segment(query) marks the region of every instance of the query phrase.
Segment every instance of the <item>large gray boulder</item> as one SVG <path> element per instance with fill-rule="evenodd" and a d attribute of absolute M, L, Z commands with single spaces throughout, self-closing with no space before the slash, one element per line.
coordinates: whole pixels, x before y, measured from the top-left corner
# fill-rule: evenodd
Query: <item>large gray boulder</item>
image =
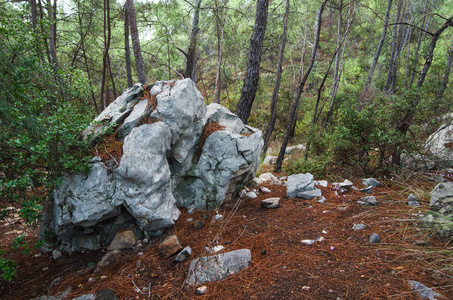
<path fill-rule="evenodd" d="M 98 157 L 93 159 L 88 173 L 70 174 L 64 177 L 60 186 L 55 189 L 53 206 L 46 210 L 40 230 L 41 238 L 48 232 L 53 232 L 56 236 L 60 249 L 68 251 L 107 248 L 117 234 L 126 228 L 137 228 L 136 236 L 153 236 L 162 234 L 164 229 L 173 225 L 178 211 L 175 205 L 188 208 L 213 209 L 237 195 L 244 185 L 253 178 L 259 163 L 259 156 L 263 143 L 261 131 L 243 124 L 239 118 L 221 105 L 215 104 L 206 107 L 203 98 L 190 78 L 178 81 L 160 82 L 146 86 L 147 91 L 139 84 L 125 92 L 100 114 L 81 135 L 90 142 L 101 137 L 108 128 L 117 130 L 117 138 L 123 139 L 123 151 L 120 159 L 115 159 L 116 163 L 107 165 Z M 205 129 L 213 123 L 218 123 L 216 133 Z"/>
<path fill-rule="evenodd" d="M 247 268 L 251 260 L 251 252 L 247 248 L 215 255 L 198 258 L 192 261 L 189 266 L 188 276 L 186 280 L 187 284 L 190 286 L 221 280 L 233 275 L 246 268 Z"/>
<path fill-rule="evenodd" d="M 424 220 L 429 225 L 433 226 L 437 231 L 441 237 L 448 239 L 453 239 L 453 182 L 444 182 L 438 184 L 431 192 L 430 208 L 431 212 L 428 212 Z"/>
<path fill-rule="evenodd" d="M 292 198 L 299 197 L 299 193 L 304 193 L 302 192 L 310 191 L 315 189 L 315 184 L 314 177 L 311 173 L 308 173 L 304 174 L 300 174 L 290 175 L 287 180 L 287 196 L 288 198 Z"/>
<path fill-rule="evenodd" d="M 219 104 L 210 104 L 202 121 L 205 125 L 216 121 L 224 128 L 209 135 L 205 141 L 203 148 L 198 152 L 200 156 L 196 165 L 186 163 L 195 159 L 195 152 L 180 164 L 173 164 L 175 186 L 173 191 L 179 206 L 189 207 L 194 206 L 199 209 L 212 209 L 236 196 L 245 182 L 252 180 L 259 164 L 259 156 L 263 145 L 262 134 L 260 130 L 244 125 L 238 117 Z"/>
<path fill-rule="evenodd" d="M 429 156 L 433 158 L 436 165 L 441 166 L 449 166 L 453 158 L 453 131 L 452 114 L 448 114 L 443 117 L 444 124 L 438 128 L 435 132 L 431 134 L 425 143 L 425 150 Z"/>

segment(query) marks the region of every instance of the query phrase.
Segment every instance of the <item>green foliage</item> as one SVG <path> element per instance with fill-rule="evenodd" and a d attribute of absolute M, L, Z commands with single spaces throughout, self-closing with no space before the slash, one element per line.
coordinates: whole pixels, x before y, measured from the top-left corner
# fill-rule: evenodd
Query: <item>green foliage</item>
<path fill-rule="evenodd" d="M 1 257 L 0 258 L 0 269 L 2 273 L 1 275 L 5 280 L 10 281 L 12 280 L 15 275 L 16 277 L 17 272 L 16 269 L 16 265 L 14 261 L 10 259 L 5 259 Z M 2 255 L 2 253 L 0 250 L 0 255 Z"/>

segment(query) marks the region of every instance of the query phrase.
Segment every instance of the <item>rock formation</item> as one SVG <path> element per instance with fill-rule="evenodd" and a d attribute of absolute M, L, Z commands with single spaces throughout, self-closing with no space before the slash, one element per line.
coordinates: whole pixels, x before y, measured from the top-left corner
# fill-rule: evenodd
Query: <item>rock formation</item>
<path fill-rule="evenodd" d="M 173 225 L 178 213 L 176 206 L 203 210 L 215 208 L 236 196 L 245 183 L 253 179 L 258 166 L 260 152 L 263 144 L 261 131 L 243 124 L 237 116 L 218 104 L 205 105 L 203 98 L 190 78 L 178 81 L 160 82 L 145 86 L 138 84 L 126 91 L 104 110 L 80 136 L 93 146 L 107 132 L 116 130 L 116 137 L 124 141 L 121 160 L 102 161 L 99 156 L 92 159 L 88 173 L 70 174 L 63 177 L 61 186 L 55 189 L 53 205 L 43 218 L 40 233 L 53 232 L 61 249 L 68 251 L 105 248 L 109 245 L 119 230 L 127 228 L 137 233 L 136 237 L 162 235 L 162 230 Z"/>

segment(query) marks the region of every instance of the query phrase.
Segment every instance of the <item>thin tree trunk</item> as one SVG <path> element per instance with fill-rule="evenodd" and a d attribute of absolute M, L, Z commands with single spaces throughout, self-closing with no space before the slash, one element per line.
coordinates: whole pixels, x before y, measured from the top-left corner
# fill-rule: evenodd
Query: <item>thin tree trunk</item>
<path fill-rule="evenodd" d="M 195 7 L 193 21 L 189 45 L 187 52 L 186 59 L 186 68 L 183 75 L 186 78 L 190 78 L 195 82 L 195 74 L 196 62 L 198 57 L 197 52 L 197 35 L 199 31 L 198 25 L 199 21 L 199 16 L 200 10 L 201 0 L 195 0 Z"/>
<path fill-rule="evenodd" d="M 101 106 L 103 110 L 106 108 L 105 90 L 106 78 L 106 74 L 108 66 L 108 53 L 110 46 L 110 40 L 111 36 L 110 27 L 110 0 L 104 0 L 104 38 L 103 61 L 103 65 L 101 81 L 101 87 L 100 94 Z"/>
<path fill-rule="evenodd" d="M 448 82 L 452 64 L 453 56 L 453 43 L 452 41 L 452 46 L 450 49 L 447 61 L 446 62 L 446 67 L 445 72 L 443 77 L 443 81 L 439 89 L 437 96 L 437 100 L 439 103 L 447 87 Z"/>
<path fill-rule="evenodd" d="M 52 64 L 52 60 L 50 52 L 49 43 L 48 39 L 43 37 L 43 42 L 45 46 L 46 54 L 48 63 Z M 43 20 L 44 18 L 43 6 L 41 2 L 41 0 L 38 0 L 40 16 L 40 19 Z M 46 30 L 44 29 L 43 22 L 40 22 L 41 32 L 44 34 Z"/>
<path fill-rule="evenodd" d="M 282 72 L 282 66 L 283 64 L 285 47 L 287 38 L 286 39 L 287 33 L 287 21 L 289 13 L 290 4 L 290 0 L 286 0 L 286 6 L 285 13 L 283 21 L 283 29 L 279 51 L 276 79 L 272 95 L 271 104 L 271 113 L 269 123 L 266 131 L 264 135 L 264 144 L 262 152 L 263 157 L 266 154 L 268 147 L 271 135 L 274 129 L 275 124 L 277 115 L 277 104 Z"/>
<path fill-rule="evenodd" d="M 131 67 L 130 42 L 129 44 L 129 19 L 127 10 L 127 6 L 125 6 L 125 10 L 124 29 L 124 34 L 125 54 L 126 67 L 127 77 L 127 85 L 129 88 L 133 86 L 132 72 Z"/>
<path fill-rule="evenodd" d="M 52 62 L 56 70 L 59 70 L 59 64 L 56 51 L 56 23 L 55 14 L 53 10 L 57 8 L 56 7 L 57 0 L 54 0 L 54 5 L 52 5 L 51 0 L 48 0 L 47 2 L 48 16 L 50 24 L 49 29 L 49 45 Z"/>
<path fill-rule="evenodd" d="M 321 5 L 319 9 L 318 16 L 318 25 L 316 30 L 315 39 L 312 52 L 312 59 L 309 66 L 300 83 L 297 93 L 296 97 L 292 103 L 290 109 L 286 131 L 278 157 L 276 163 L 274 167 L 274 172 L 280 172 L 287 145 L 289 141 L 290 133 L 292 126 L 295 120 L 295 115 L 300 99 L 302 93 L 306 82 L 313 68 L 317 54 L 319 43 L 320 34 L 322 22 L 322 14 L 328 0 L 324 0 Z"/>
<path fill-rule="evenodd" d="M 257 4 L 255 22 L 251 39 L 248 61 L 245 78 L 240 98 L 236 110 L 237 115 L 246 125 L 248 120 L 255 97 L 259 79 L 259 68 L 261 60 L 262 48 L 266 29 L 268 13 L 268 0 L 257 0 Z"/>
<path fill-rule="evenodd" d="M 216 16 L 216 22 L 217 44 L 217 61 L 216 78 L 214 91 L 213 98 L 213 102 L 220 103 L 221 81 L 221 75 L 222 53 L 222 44 L 224 36 L 225 14 L 225 9 L 222 10 L 223 16 L 221 20 L 221 14 L 219 5 L 217 0 L 215 0 Z M 228 0 L 224 4 L 225 6 L 228 2 Z"/>
<path fill-rule="evenodd" d="M 424 29 L 425 31 L 420 31 L 420 33 L 418 39 L 416 51 L 414 59 L 414 64 L 412 68 L 411 77 L 409 85 L 409 90 L 412 86 L 414 81 L 415 75 L 416 65 L 417 67 L 419 53 L 424 36 L 425 32 L 429 28 L 430 18 L 432 16 L 428 17 L 429 18 L 425 26 L 425 17 L 428 5 L 428 0 L 425 0 L 423 15 L 422 20 L 422 28 L 425 27 Z"/>
<path fill-rule="evenodd" d="M 130 23 L 130 29 L 133 49 L 136 65 L 138 80 L 141 84 L 146 84 L 146 76 L 142 54 L 140 46 L 139 34 L 138 33 L 136 18 L 135 9 L 133 0 L 126 0 L 127 11 Z"/>
<path fill-rule="evenodd" d="M 112 84 L 113 94 L 114 97 L 112 98 L 116 99 L 117 95 L 116 87 L 113 74 L 112 72 L 110 56 L 109 54 L 107 57 L 108 70 L 109 69 L 110 80 Z"/>
<path fill-rule="evenodd" d="M 365 85 L 365 90 L 367 90 L 368 89 L 370 85 L 372 80 L 373 74 L 377 65 L 383 45 L 384 44 L 387 30 L 390 13 L 391 10 L 392 0 L 388 0 L 386 13 L 384 21 L 384 24 L 382 32 L 380 41 L 377 48 L 372 64 L 368 73 L 367 79 Z"/>
<path fill-rule="evenodd" d="M 388 72 L 386 80 L 384 87 L 384 91 L 388 93 L 393 93 L 395 88 L 397 73 L 396 66 L 398 54 L 398 51 L 400 47 L 400 31 L 401 25 L 399 24 L 401 20 L 403 5 L 402 1 L 400 0 L 397 6 L 397 11 L 395 21 L 396 24 L 393 29 L 392 42 L 391 55 L 390 59 Z"/>

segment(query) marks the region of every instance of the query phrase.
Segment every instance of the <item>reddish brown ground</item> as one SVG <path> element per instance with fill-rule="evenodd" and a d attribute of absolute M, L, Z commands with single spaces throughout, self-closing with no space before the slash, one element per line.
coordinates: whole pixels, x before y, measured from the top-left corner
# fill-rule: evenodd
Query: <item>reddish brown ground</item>
<path fill-rule="evenodd" d="M 0 299 L 27 299 L 48 293 L 54 295 L 72 286 L 69 299 L 105 288 L 113 288 L 121 299 L 159 299 L 163 298 L 188 299 L 198 298 L 203 299 L 417 299 L 415 292 L 411 291 L 407 280 L 416 280 L 434 289 L 448 298 L 453 299 L 453 246 L 439 239 L 433 231 L 418 224 L 419 217 L 412 214 L 425 213 L 429 207 L 429 194 L 420 192 L 431 190 L 435 183 L 419 177 L 412 180 L 413 184 L 396 184 L 394 180 L 387 182 L 373 192 L 380 204 L 375 207 L 366 207 L 355 203 L 363 194 L 353 192 L 339 197 L 329 188 L 322 189 L 327 202 L 320 204 L 313 200 L 287 199 L 285 195 L 286 188 L 265 184 L 273 193 L 259 195 L 258 199 L 244 199 L 226 204 L 219 212 L 224 215 L 224 223 L 209 224 L 209 220 L 216 212 L 206 212 L 209 216 L 208 222 L 202 219 L 202 211 L 190 215 L 184 212 L 173 229 L 165 234 L 176 234 L 183 246 L 190 246 L 193 250 L 193 258 L 202 254 L 204 248 L 214 240 L 225 246 L 227 251 L 245 248 L 251 249 L 253 260 L 247 269 L 222 281 L 208 284 L 208 293 L 203 296 L 195 296 L 193 288 L 188 289 L 183 285 L 190 260 L 180 264 L 174 264 L 160 255 L 157 246 L 162 237 L 140 250 L 123 251 L 118 263 L 94 275 L 90 267 L 104 255 L 100 251 L 66 254 L 61 260 L 53 261 L 47 253 L 35 258 L 38 250 L 26 255 L 17 250 L 11 250 L 6 254 L 18 262 L 18 276 L 10 283 L 0 280 Z M 271 211 L 260 208 L 260 201 L 269 197 L 282 197 L 281 206 Z M 412 191 L 422 196 L 420 209 L 405 205 L 405 200 Z M 373 232 L 378 233 L 382 240 L 380 244 L 369 244 L 368 239 Z M 326 239 L 313 245 L 301 244 L 302 239 L 314 239 L 322 236 Z M 363 222 L 367 226 L 365 230 L 353 232 L 352 225 Z M 194 230 L 194 224 L 199 219 L 208 224 L 200 230 Z M 51 286 L 52 281 L 59 277 L 60 281 Z M 143 287 L 150 287 L 150 292 L 144 292 Z M 187 222 L 187 218 L 194 218 L 193 222 Z M 145 255 L 139 256 L 138 251 L 143 251 Z M 135 289 L 134 284 L 140 288 L 140 292 Z M 2 237 L 2 246 L 7 241 Z M 90 277 L 96 280 L 88 283 Z"/>

